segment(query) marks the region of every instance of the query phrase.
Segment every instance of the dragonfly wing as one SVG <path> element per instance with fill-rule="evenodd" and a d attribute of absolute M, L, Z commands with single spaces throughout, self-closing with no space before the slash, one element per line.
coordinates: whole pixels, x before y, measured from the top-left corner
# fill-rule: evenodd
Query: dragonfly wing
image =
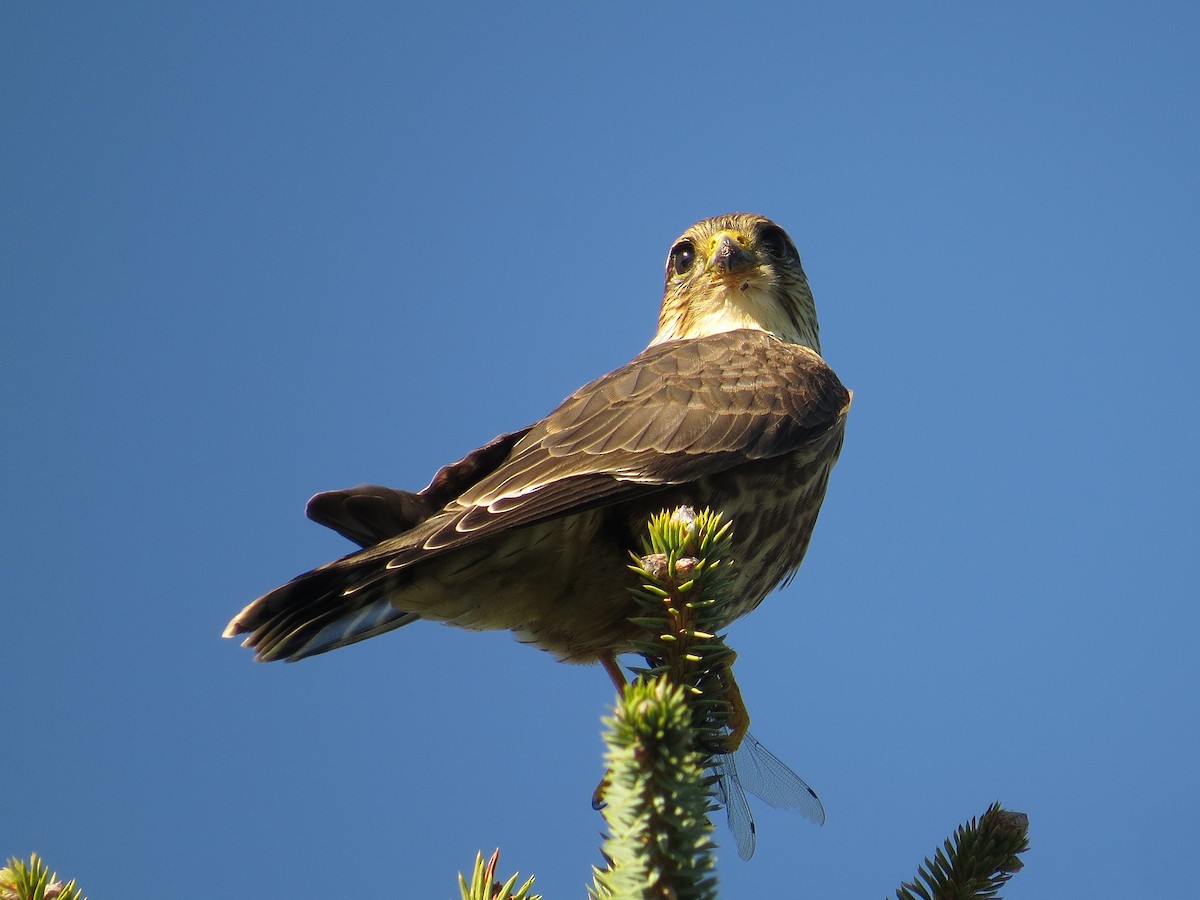
<path fill-rule="evenodd" d="M 735 839 L 739 856 L 744 860 L 749 860 L 753 855 L 756 844 L 756 826 L 745 793 L 738 777 L 737 765 L 733 755 L 722 754 L 716 757 L 717 764 L 713 772 L 718 775 L 717 794 L 720 804 L 725 808 L 728 826 Z"/>
<path fill-rule="evenodd" d="M 733 755 L 733 770 L 742 788 L 777 809 L 797 809 L 808 819 L 818 825 L 825 823 L 825 813 L 821 802 L 812 788 L 748 732 L 737 750 Z"/>

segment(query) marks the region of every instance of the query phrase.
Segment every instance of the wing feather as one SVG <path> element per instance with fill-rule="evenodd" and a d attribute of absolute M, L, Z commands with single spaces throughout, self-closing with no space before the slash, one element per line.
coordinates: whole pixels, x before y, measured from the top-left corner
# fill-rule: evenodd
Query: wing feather
<path fill-rule="evenodd" d="M 457 461 L 441 468 L 424 490 L 415 493 L 369 484 L 349 489 L 319 493 L 309 500 L 305 512 L 310 519 L 334 530 L 363 547 L 369 547 L 413 529 L 495 469 L 506 457 L 515 443 L 528 432 L 529 428 L 501 435 Z"/>
<path fill-rule="evenodd" d="M 851 396 L 816 352 L 757 331 L 736 331 L 654 345 L 625 366 L 581 388 L 541 422 L 495 440 L 440 471 L 418 495 L 371 486 L 318 496 L 310 503 L 310 515 L 366 547 L 301 576 L 254 601 L 227 626 L 226 636 L 250 632 L 247 642 L 264 658 L 297 658 L 341 646 L 407 624 L 415 615 L 390 606 L 386 587 L 396 571 L 508 531 L 603 506 L 636 499 L 742 465 L 835 441 Z"/>
<path fill-rule="evenodd" d="M 720 472 L 743 463 L 787 454 L 823 437 L 837 423 L 851 396 L 816 353 L 761 332 L 746 330 L 654 345 L 627 365 L 581 388 L 540 423 L 495 441 L 442 470 L 420 497 L 448 500 L 441 510 L 404 532 L 331 565 L 385 563 L 388 572 L 511 529 L 621 501 Z M 450 499 L 451 488 L 463 488 L 461 495 Z"/>
<path fill-rule="evenodd" d="M 522 436 L 507 458 L 434 517 L 438 527 L 420 540 L 423 550 L 444 549 L 509 529 L 629 498 L 656 486 L 664 488 L 713 474 L 745 462 L 788 454 L 821 437 L 837 423 L 851 396 L 816 353 L 757 331 L 734 331 L 697 339 L 655 345 L 624 367 L 585 386 Z M 403 565 L 401 552 L 389 566 Z"/>

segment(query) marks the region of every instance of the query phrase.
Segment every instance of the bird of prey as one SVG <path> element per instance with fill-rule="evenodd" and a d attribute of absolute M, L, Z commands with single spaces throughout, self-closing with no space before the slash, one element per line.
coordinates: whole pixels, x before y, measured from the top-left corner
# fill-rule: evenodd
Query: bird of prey
<path fill-rule="evenodd" d="M 657 333 L 647 348 L 626 365 L 582 387 L 538 423 L 498 438 L 440 470 L 426 488 L 414 493 L 372 485 L 318 494 L 308 504 L 307 515 L 357 543 L 362 549 L 306 573 L 252 602 L 228 624 L 225 637 L 243 635 L 260 660 L 297 660 L 363 640 L 423 619 L 479 630 L 505 630 L 569 663 L 602 663 L 616 682 L 622 676 L 614 659 L 644 633 L 628 620 L 639 613 L 628 589 L 637 582 L 626 564 L 654 512 L 683 505 L 720 510 L 733 524 L 733 557 L 737 570 L 730 621 L 754 609 L 772 589 L 790 580 L 803 560 L 840 447 L 851 396 L 821 356 L 814 302 L 795 245 L 782 228 L 761 215 L 731 214 L 703 220 L 685 231 L 670 250 Z"/>

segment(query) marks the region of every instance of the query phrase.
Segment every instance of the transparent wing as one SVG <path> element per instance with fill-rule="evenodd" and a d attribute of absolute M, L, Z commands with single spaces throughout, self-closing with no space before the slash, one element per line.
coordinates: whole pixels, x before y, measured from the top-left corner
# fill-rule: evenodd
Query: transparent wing
<path fill-rule="evenodd" d="M 718 799 L 725 808 L 729 827 L 734 836 L 740 857 L 748 860 L 753 854 L 756 843 L 756 826 L 745 794 L 747 790 L 776 809 L 797 809 L 808 819 L 819 826 L 825 822 L 825 811 L 815 792 L 785 764 L 748 732 L 734 754 L 719 754 L 714 772 L 718 775 L 717 790 Z"/>
<path fill-rule="evenodd" d="M 822 805 L 814 790 L 776 756 L 751 735 L 747 733 L 737 751 L 733 754 L 739 779 L 743 788 L 777 809 L 798 809 L 804 817 L 818 825 L 825 824 L 825 813 Z"/>
<path fill-rule="evenodd" d="M 749 860 L 753 855 L 756 844 L 756 826 L 742 785 L 739 778 L 735 754 L 722 754 L 717 757 L 717 766 L 710 771 L 719 777 L 716 784 L 718 801 L 725 808 L 728 826 L 735 839 L 739 856 L 744 860 Z"/>

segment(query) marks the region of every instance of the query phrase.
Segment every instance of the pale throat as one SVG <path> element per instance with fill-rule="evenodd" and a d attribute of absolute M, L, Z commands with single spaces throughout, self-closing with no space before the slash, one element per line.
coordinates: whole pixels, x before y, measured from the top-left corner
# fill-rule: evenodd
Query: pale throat
<path fill-rule="evenodd" d="M 783 310 L 769 289 L 748 285 L 744 290 L 728 289 L 713 291 L 684 303 L 669 304 L 663 311 L 658 331 L 649 346 L 672 340 L 695 338 L 742 329 L 757 330 L 771 333 L 783 340 L 807 346 L 820 353 L 819 341 L 815 331 L 799 330 L 791 317 Z"/>

